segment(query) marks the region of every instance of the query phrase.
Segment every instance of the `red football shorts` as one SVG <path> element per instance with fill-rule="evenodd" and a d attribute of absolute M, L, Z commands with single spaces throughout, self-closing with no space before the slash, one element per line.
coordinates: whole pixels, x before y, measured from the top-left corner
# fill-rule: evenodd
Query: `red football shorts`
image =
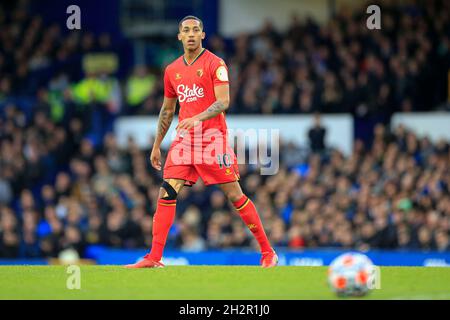
<path fill-rule="evenodd" d="M 187 186 L 194 185 L 200 176 L 205 185 L 211 185 L 238 181 L 240 177 L 236 156 L 233 150 L 228 144 L 226 140 L 222 141 L 219 139 L 206 145 L 194 145 L 189 142 L 177 140 L 173 142 L 168 152 L 163 171 L 163 178 L 168 179 L 172 178 L 185 180 Z"/>

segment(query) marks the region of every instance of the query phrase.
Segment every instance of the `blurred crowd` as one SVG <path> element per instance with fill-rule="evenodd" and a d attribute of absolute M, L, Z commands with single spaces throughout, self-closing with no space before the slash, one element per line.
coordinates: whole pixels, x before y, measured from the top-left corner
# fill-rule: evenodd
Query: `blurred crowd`
<path fill-rule="evenodd" d="M 366 25 L 367 16 L 364 5 L 356 12 L 344 7 L 324 25 L 319 25 L 310 19 L 302 20 L 294 15 L 289 29 L 284 33 L 277 32 L 269 20 L 259 33 L 240 35 L 233 40 L 232 54 L 226 54 L 224 42 L 218 37 L 212 39 L 211 45 L 213 52 L 223 52 L 231 71 L 232 111 L 238 113 L 275 113 L 350 112 L 359 116 L 374 114 L 383 114 L 387 116 L 394 112 L 403 111 L 428 110 L 446 102 L 446 87 L 448 71 L 450 66 L 450 2 L 444 1 L 413 2 L 404 2 L 400 6 L 393 1 L 381 4 L 381 30 L 369 30 Z"/>
<path fill-rule="evenodd" d="M 324 26 L 309 18 L 302 19 L 294 13 L 289 28 L 283 32 L 277 31 L 269 20 L 258 32 L 240 34 L 231 39 L 208 34 L 204 45 L 227 62 L 230 71 L 231 87 L 231 102 L 230 113 L 280 113 L 351 112 L 358 116 L 381 114 L 389 117 L 392 112 L 446 108 L 448 71 L 450 66 L 450 2 L 442 0 L 432 0 L 425 3 L 420 1 L 386 2 L 382 3 L 381 30 L 369 30 L 366 25 L 367 15 L 364 10 L 351 10 L 343 6 Z M 48 103 L 48 112 L 55 121 L 63 121 L 64 114 L 79 110 L 98 110 L 108 114 L 157 114 L 161 105 L 163 69 L 168 60 L 160 58 L 149 62 L 149 66 L 139 65 L 132 70 L 118 72 L 125 57 L 119 53 L 120 44 L 113 43 L 108 33 L 98 35 L 83 31 L 63 32 L 58 24 L 44 25 L 41 17 L 30 15 L 26 6 L 18 5 L 10 9 L 0 6 L 0 104 L 15 103 L 14 96 L 31 96 L 30 105 Z M 164 45 L 159 49 L 152 48 L 171 60 L 182 54 L 174 35 L 170 46 Z M 86 56 L 96 53 L 109 54 L 90 64 Z M 112 121 L 106 114 L 105 121 Z M 104 67 L 93 68 L 92 64 Z"/>
<path fill-rule="evenodd" d="M 0 97 L 4 99 L 10 96 L 33 96 L 37 98 L 38 89 L 51 90 L 55 88 L 68 87 L 70 81 L 78 81 L 83 75 L 82 56 L 89 53 L 109 52 L 114 50 L 111 41 L 110 35 L 106 33 L 96 35 L 90 32 L 82 32 L 78 31 L 66 32 L 58 23 L 45 24 L 41 15 L 32 15 L 29 11 L 27 1 L 19 1 L 15 2 L 1 2 L 0 8 Z"/>
<path fill-rule="evenodd" d="M 375 129 L 375 139 L 370 149 L 365 149 L 363 143 L 357 139 L 351 156 L 345 158 L 340 151 L 327 148 L 303 149 L 291 143 L 282 143 L 280 148 L 281 160 L 280 172 L 272 176 L 261 176 L 257 166 L 240 165 L 241 181 L 244 192 L 254 200 L 273 246 L 295 248 L 333 247 L 367 249 L 372 248 L 395 249 L 450 250 L 450 145 L 447 141 L 432 142 L 426 137 L 418 137 L 401 126 L 392 131 L 380 124 Z M 23 114 L 18 109 L 8 109 L 7 115 L 0 123 L 0 257 L 53 257 L 66 248 L 74 248 L 82 256 L 87 245 L 104 245 L 120 248 L 148 248 L 151 243 L 152 218 L 161 181 L 160 172 L 156 172 L 148 162 L 148 150 L 140 150 L 131 138 L 126 148 L 120 149 L 113 134 L 106 134 L 100 147 L 95 147 L 91 140 L 84 136 L 85 126 L 75 117 L 67 128 L 57 126 L 40 111 L 28 125 L 23 120 Z M 257 247 L 251 235 L 235 210 L 217 187 L 206 188 L 200 180 L 192 188 L 184 187 L 178 196 L 176 220 L 169 234 L 168 247 L 191 251 L 220 248 Z"/>

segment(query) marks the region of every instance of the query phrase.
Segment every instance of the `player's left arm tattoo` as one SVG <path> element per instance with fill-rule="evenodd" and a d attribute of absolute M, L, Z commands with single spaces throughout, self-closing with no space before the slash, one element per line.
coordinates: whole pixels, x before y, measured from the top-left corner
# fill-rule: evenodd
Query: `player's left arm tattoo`
<path fill-rule="evenodd" d="M 201 113 L 196 116 L 197 120 L 202 121 L 210 119 L 216 116 L 224 111 L 228 108 L 228 105 L 222 101 L 221 100 L 217 100 L 209 107 L 205 111 Z"/>
<path fill-rule="evenodd" d="M 215 95 L 217 100 L 213 103 L 204 111 L 196 116 L 194 117 L 200 121 L 204 121 L 212 118 L 227 110 L 229 106 L 229 85 L 224 85 L 220 86 L 215 86 Z"/>

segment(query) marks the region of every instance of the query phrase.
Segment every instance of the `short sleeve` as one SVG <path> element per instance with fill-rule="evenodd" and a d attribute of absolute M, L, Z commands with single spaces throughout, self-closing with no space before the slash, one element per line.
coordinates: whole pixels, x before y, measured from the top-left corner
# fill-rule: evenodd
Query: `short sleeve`
<path fill-rule="evenodd" d="M 164 74 L 164 96 L 168 98 L 173 98 L 177 97 L 177 95 L 170 81 L 169 74 L 166 67 Z"/>
<path fill-rule="evenodd" d="M 222 59 L 214 59 L 211 64 L 211 70 L 213 81 L 214 86 L 222 85 L 225 84 L 229 84 L 228 69 L 225 63 Z"/>

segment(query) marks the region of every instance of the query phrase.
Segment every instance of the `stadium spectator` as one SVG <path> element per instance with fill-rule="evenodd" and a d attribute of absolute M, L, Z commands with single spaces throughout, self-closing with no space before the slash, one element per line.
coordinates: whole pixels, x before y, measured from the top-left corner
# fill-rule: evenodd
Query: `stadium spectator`
<path fill-rule="evenodd" d="M 319 153 L 325 150 L 326 147 L 325 144 L 326 129 L 322 126 L 321 121 L 320 115 L 319 114 L 315 114 L 314 119 L 314 123 L 313 127 L 309 129 L 308 134 L 310 145 L 311 150 L 315 153 Z"/>
<path fill-rule="evenodd" d="M 126 95 L 127 109 L 125 113 L 129 115 L 133 115 L 139 112 L 145 114 L 145 110 L 142 105 L 148 97 L 152 94 L 155 87 L 156 78 L 154 74 L 148 73 L 145 66 L 137 66 L 133 73 L 127 81 L 126 88 Z"/>

